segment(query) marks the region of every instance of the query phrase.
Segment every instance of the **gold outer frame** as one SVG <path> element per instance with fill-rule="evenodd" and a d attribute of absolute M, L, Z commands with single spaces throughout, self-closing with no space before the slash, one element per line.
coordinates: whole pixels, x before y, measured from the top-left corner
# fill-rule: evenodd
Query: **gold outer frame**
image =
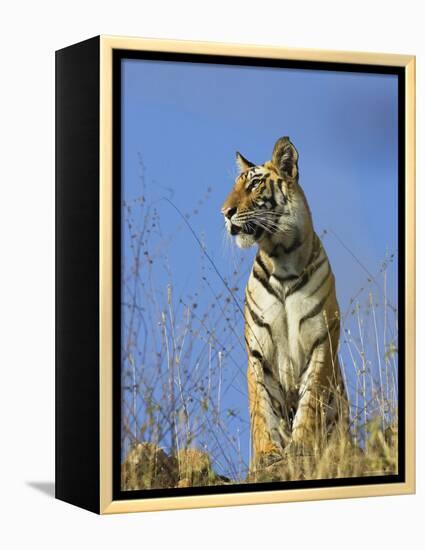
<path fill-rule="evenodd" d="M 415 493 L 415 56 L 405 55 L 356 52 L 328 51 L 247 45 L 200 42 L 100 36 L 100 151 L 99 252 L 99 311 L 100 449 L 100 510 L 101 514 L 270 503 L 407 494 Z M 405 250 L 406 254 L 405 275 L 406 294 L 405 317 L 405 455 L 406 479 L 404 483 L 377 484 L 320 488 L 277 490 L 256 492 L 122 500 L 114 501 L 112 495 L 112 440 L 113 421 L 112 416 L 112 376 L 113 372 L 112 347 L 112 134 L 112 58 L 114 49 L 203 54 L 295 60 L 397 66 L 405 69 L 405 113 L 406 135 L 405 150 L 406 212 Z"/>

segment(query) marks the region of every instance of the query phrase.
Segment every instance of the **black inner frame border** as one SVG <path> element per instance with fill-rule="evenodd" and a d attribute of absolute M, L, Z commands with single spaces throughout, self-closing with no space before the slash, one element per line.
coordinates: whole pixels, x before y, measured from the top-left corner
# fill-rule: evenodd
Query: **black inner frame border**
<path fill-rule="evenodd" d="M 113 411 L 113 500 L 121 500 L 155 498 L 178 496 L 191 496 L 299 489 L 398 483 L 405 481 L 405 278 L 406 261 L 405 250 L 405 216 L 406 190 L 405 173 L 405 67 L 373 65 L 350 63 L 307 61 L 219 55 L 113 49 L 113 56 L 113 221 Z M 121 141 L 122 127 L 121 122 L 122 62 L 127 59 L 212 64 L 232 66 L 244 66 L 341 72 L 386 74 L 398 76 L 398 321 L 399 325 L 398 344 L 399 350 L 398 373 L 398 412 L 399 416 L 398 451 L 398 475 L 367 476 L 363 477 L 237 484 L 220 486 L 157 489 L 121 491 L 121 259 L 121 170 L 122 166 L 121 151 Z"/>

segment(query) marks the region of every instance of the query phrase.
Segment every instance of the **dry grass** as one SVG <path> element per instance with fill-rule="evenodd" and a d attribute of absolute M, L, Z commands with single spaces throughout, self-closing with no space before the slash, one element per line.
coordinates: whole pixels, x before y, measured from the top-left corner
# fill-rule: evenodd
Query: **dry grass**
<path fill-rule="evenodd" d="M 380 418 L 376 419 L 370 423 L 366 448 L 362 449 L 354 445 L 351 437 L 335 437 L 319 451 L 313 452 L 299 451 L 289 452 L 281 459 L 267 466 L 260 466 L 249 472 L 245 479 L 231 480 L 214 472 L 209 455 L 195 448 L 181 450 L 177 456 L 168 455 L 164 450 L 150 443 L 139 443 L 129 452 L 122 466 L 122 488 L 126 490 L 204 486 L 235 483 L 250 483 L 284 481 L 330 479 L 397 474 L 398 454 L 397 426 L 387 427 L 384 434 L 380 427 Z"/>
<path fill-rule="evenodd" d="M 387 475 L 397 473 L 398 453 L 397 426 L 388 427 L 384 434 L 380 427 L 380 419 L 378 418 L 369 425 L 365 449 L 362 449 L 354 444 L 352 438 L 341 435 L 326 443 L 320 451 L 312 452 L 298 452 L 288 453 L 280 460 L 268 466 L 261 467 L 250 473 L 248 479 L 252 482 L 307 480 L 343 478 Z"/>
<path fill-rule="evenodd" d="M 126 240 L 122 303 L 123 320 L 122 365 L 122 488 L 128 490 L 146 488 L 177 487 L 245 482 L 367 476 L 397 473 L 397 402 L 397 309 L 387 297 L 387 281 L 394 255 L 388 255 L 376 275 L 368 273 L 364 285 L 354 293 L 349 309 L 343 313 L 339 358 L 349 396 L 350 424 L 349 434 L 342 434 L 330 441 L 319 435 L 315 452 L 287 454 L 280 462 L 250 470 L 249 435 L 246 388 L 246 359 L 241 308 L 245 283 L 250 267 L 250 259 L 245 254 L 236 260 L 227 277 L 222 277 L 212 264 L 201 237 L 190 235 L 187 226 L 209 200 L 209 189 L 171 235 L 163 232 L 161 218 L 153 202 L 146 195 L 146 173 L 140 162 L 141 196 L 124 207 Z M 177 295 L 173 282 L 173 271 L 169 255 L 176 234 L 184 231 L 199 256 L 198 264 L 193 269 L 199 269 L 199 283 L 188 292 Z"/>

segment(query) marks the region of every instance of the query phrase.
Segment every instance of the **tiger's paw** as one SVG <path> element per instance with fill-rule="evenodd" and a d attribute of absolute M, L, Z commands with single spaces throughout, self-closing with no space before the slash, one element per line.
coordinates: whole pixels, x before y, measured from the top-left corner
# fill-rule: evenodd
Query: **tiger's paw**
<path fill-rule="evenodd" d="M 262 469 L 267 468 L 280 461 L 281 461 L 284 455 L 283 451 L 276 451 L 274 452 L 261 455 L 257 461 L 257 468 Z"/>
<path fill-rule="evenodd" d="M 264 447 L 261 452 L 257 454 L 256 461 L 256 465 L 258 469 L 263 469 L 268 467 L 272 465 L 281 460 L 282 460 L 284 451 L 283 448 L 273 443 L 269 443 Z"/>
<path fill-rule="evenodd" d="M 314 451 L 313 447 L 310 443 L 292 440 L 285 449 L 283 454 L 285 458 L 304 457 L 308 457 L 313 455 Z"/>

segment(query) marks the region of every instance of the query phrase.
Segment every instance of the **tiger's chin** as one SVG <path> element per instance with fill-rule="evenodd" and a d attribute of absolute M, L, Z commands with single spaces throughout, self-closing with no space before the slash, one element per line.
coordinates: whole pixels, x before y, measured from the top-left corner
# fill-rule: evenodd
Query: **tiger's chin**
<path fill-rule="evenodd" d="M 238 247 L 244 249 L 244 248 L 248 248 L 256 244 L 257 244 L 257 240 L 255 236 L 255 235 L 244 233 L 239 233 L 235 238 L 236 243 Z"/>

